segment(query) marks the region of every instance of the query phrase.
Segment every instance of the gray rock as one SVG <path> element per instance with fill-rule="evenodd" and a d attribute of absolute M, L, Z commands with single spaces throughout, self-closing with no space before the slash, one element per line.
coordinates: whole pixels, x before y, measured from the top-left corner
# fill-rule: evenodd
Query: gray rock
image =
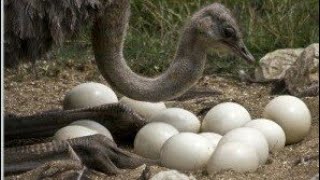
<path fill-rule="evenodd" d="M 282 80 L 284 77 L 287 71 L 300 55 L 303 51 L 304 49 L 300 48 L 298 49 L 282 49 L 266 54 L 259 62 L 259 67 L 256 68 L 254 73 L 254 77 L 255 81 L 260 82 L 265 82 L 278 80 Z"/>
<path fill-rule="evenodd" d="M 309 45 L 287 71 L 284 80 L 286 84 L 287 88 L 292 95 L 299 96 L 314 96 L 318 95 L 319 91 L 319 43 Z"/>
<path fill-rule="evenodd" d="M 311 44 L 311 45 L 304 49 L 285 49 L 277 50 L 268 54 L 260 60 L 259 65 L 256 69 L 254 73 L 249 73 L 242 70 L 239 71 L 239 77 L 241 81 L 256 82 L 271 82 L 273 81 L 284 82 L 286 87 L 285 89 L 289 91 L 291 95 L 300 97 L 311 96 L 319 96 L 319 43 Z"/>

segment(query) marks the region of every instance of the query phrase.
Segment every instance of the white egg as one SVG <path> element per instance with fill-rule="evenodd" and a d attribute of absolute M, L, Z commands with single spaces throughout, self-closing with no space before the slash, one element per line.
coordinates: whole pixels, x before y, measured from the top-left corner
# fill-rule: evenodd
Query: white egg
<path fill-rule="evenodd" d="M 225 102 L 227 103 L 223 103 L 219 104 L 211 109 L 206 115 L 204 119 L 201 127 L 203 132 L 214 132 L 223 135 L 230 131 L 231 130 L 242 126 L 246 123 L 251 120 L 251 117 L 249 113 L 244 107 L 239 104 L 231 102 Z"/>
<path fill-rule="evenodd" d="M 66 94 L 64 99 L 63 106 L 64 110 L 75 109 L 97 106 L 105 104 L 113 103 L 117 103 L 118 99 L 116 95 L 112 89 L 105 85 L 98 83 L 91 82 L 89 83 L 84 83 L 79 85 L 75 87 Z"/>
<path fill-rule="evenodd" d="M 139 114 L 144 117 L 148 120 L 153 116 L 165 109 L 166 109 L 166 105 L 162 102 L 155 102 L 157 103 L 151 102 L 139 101 L 131 99 L 127 97 L 122 97 L 119 102 L 121 104 L 126 105 L 130 107 L 134 110 Z"/>
<path fill-rule="evenodd" d="M 175 170 L 168 170 L 166 171 L 161 171 L 156 174 L 150 179 L 148 180 L 195 180 L 195 178 L 190 177 L 185 174 L 182 173 Z"/>
<path fill-rule="evenodd" d="M 54 136 L 54 139 L 60 140 L 64 140 L 77 138 L 81 137 L 90 136 L 97 134 L 98 134 L 98 132 L 89 128 L 83 126 L 75 125 L 71 125 L 62 128 L 57 131 Z"/>
<path fill-rule="evenodd" d="M 169 168 L 180 170 L 197 170 L 203 168 L 206 164 L 210 157 L 213 152 L 213 148 L 209 142 L 203 137 L 197 134 L 186 132 L 175 135 L 166 141 L 161 149 L 160 158 L 162 165 Z"/>
<path fill-rule="evenodd" d="M 90 120 L 79 120 L 77 121 L 76 121 L 70 124 L 71 125 L 77 125 L 86 127 L 96 131 L 100 134 L 101 134 L 107 137 L 113 141 L 113 139 L 112 135 L 108 129 L 102 125 L 94 121 Z"/>
<path fill-rule="evenodd" d="M 281 149 L 284 148 L 286 140 L 285 134 L 282 128 L 276 123 L 270 120 L 266 119 L 258 119 L 250 121 L 243 126 L 245 127 L 250 127 L 259 130 L 265 137 L 268 143 L 270 152 L 271 151 L 276 151 Z"/>
<path fill-rule="evenodd" d="M 159 122 L 155 122 L 145 125 L 144 127 L 140 129 L 135 138 L 134 143 L 134 152 L 144 157 L 154 159 L 159 159 L 160 155 L 160 150 L 164 142 L 174 135 L 178 134 L 179 133 L 177 129 L 170 125 L 165 123 Z"/>
<path fill-rule="evenodd" d="M 199 132 L 201 124 L 199 118 L 198 120 L 197 116 L 190 112 L 186 110 L 178 108 L 169 108 L 162 111 L 156 115 L 152 117 L 150 121 L 153 122 L 163 122 L 169 124 L 170 124 L 176 128 L 179 132 L 192 132 L 196 133 Z"/>
<path fill-rule="evenodd" d="M 269 152 L 268 143 L 266 139 L 263 134 L 259 131 L 253 128 L 246 127 L 243 127 L 232 130 L 222 137 L 219 143 L 217 148 L 222 145 L 228 142 L 240 142 L 246 144 L 255 148 L 258 155 L 260 164 L 265 164 L 268 158 Z"/>
<path fill-rule="evenodd" d="M 237 172 L 252 172 L 256 171 L 259 166 L 259 159 L 258 155 L 256 151 L 253 147 L 243 143 L 239 142 L 229 142 L 217 147 L 217 148 L 209 160 L 207 164 L 207 172 L 210 174 L 214 174 L 222 170 L 233 170 Z"/>
<path fill-rule="evenodd" d="M 222 137 L 220 134 L 213 133 L 207 132 L 203 133 L 198 134 L 206 138 L 212 146 L 214 149 L 215 149 Z"/>
<path fill-rule="evenodd" d="M 286 144 L 291 144 L 296 143 L 304 139 L 308 134 L 311 127 L 311 123 L 312 119 L 311 114 L 307 106 L 303 101 L 298 98 L 291 96 L 279 96 L 271 101 L 265 108 L 263 113 L 263 117 L 274 121 L 281 126 L 284 131 L 286 135 Z"/>

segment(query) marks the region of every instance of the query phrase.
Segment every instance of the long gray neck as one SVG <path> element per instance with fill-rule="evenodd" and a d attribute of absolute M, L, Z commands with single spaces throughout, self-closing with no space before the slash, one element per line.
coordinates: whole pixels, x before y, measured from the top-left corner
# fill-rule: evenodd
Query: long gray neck
<path fill-rule="evenodd" d="M 200 46 L 200 42 L 196 39 L 195 34 L 191 28 L 186 28 L 181 38 L 175 58 L 168 69 L 164 73 L 157 77 L 153 78 L 149 78 L 141 76 L 133 72 L 127 64 L 123 55 L 124 37 L 125 39 L 130 13 L 130 4 L 128 0 L 117 0 L 105 9 L 103 16 L 98 16 L 93 29 L 93 45 L 95 56 L 99 70 L 111 86 L 117 91 L 129 97 L 137 100 L 152 101 L 156 101 L 169 100 L 182 94 L 195 84 L 201 76 L 203 72 L 206 59 L 205 47 Z"/>

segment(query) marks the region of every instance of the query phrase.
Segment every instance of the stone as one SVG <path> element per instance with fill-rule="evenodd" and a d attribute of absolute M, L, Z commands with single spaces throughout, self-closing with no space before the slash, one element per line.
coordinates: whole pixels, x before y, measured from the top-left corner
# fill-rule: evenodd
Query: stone
<path fill-rule="evenodd" d="M 287 88 L 290 93 L 295 96 L 314 96 L 318 95 L 319 91 L 319 45 L 318 43 L 314 43 L 307 47 L 292 65 L 287 71 L 284 80 Z"/>
<path fill-rule="evenodd" d="M 267 54 L 259 61 L 259 65 L 255 70 L 254 75 L 255 81 L 260 82 L 267 82 L 272 81 L 281 80 L 285 77 L 286 72 L 297 59 L 303 51 L 305 49 L 299 48 L 297 49 L 280 49 L 273 52 Z"/>

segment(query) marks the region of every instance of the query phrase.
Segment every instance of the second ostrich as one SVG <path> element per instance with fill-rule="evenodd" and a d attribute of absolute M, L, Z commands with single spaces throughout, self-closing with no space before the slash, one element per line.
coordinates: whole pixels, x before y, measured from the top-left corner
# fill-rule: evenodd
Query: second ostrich
<path fill-rule="evenodd" d="M 117 0 L 104 7 L 102 14 L 96 15 L 92 31 L 94 52 L 99 70 L 105 78 L 116 91 L 134 99 L 152 101 L 168 100 L 181 95 L 194 85 L 201 76 L 203 72 L 206 60 L 207 52 L 213 50 L 226 49 L 251 62 L 255 61 L 253 57 L 244 45 L 241 33 L 230 11 L 218 2 L 203 8 L 195 13 L 185 27 L 180 40 L 175 57 L 168 70 L 159 76 L 154 78 L 143 77 L 134 73 L 126 64 L 123 54 L 124 42 L 128 25 L 130 12 L 130 0 Z M 5 165 L 6 173 L 14 173 L 23 172 L 33 169 L 25 174 L 33 178 L 43 177 L 51 166 L 43 162 L 54 161 L 61 168 L 56 172 L 64 178 L 65 171 L 74 170 L 78 176 L 86 176 L 86 171 L 83 166 L 107 173 L 119 173 L 118 168 L 131 168 L 146 163 L 153 164 L 158 162 L 141 158 L 117 148 L 113 142 L 101 136 L 93 136 L 58 142 L 53 142 L 16 148 L 6 148 Z M 6 139 L 46 136 L 50 136 L 56 129 L 79 119 L 92 119 L 97 121 L 116 132 L 115 136 L 135 132 L 144 125 L 145 121 L 131 110 L 116 104 L 82 109 L 57 112 L 42 113 L 27 117 L 19 117 L 9 114 L 5 119 L 5 131 Z M 76 162 L 80 163 L 80 167 L 70 163 L 62 163 L 56 162 L 67 156 L 72 158 Z"/>

